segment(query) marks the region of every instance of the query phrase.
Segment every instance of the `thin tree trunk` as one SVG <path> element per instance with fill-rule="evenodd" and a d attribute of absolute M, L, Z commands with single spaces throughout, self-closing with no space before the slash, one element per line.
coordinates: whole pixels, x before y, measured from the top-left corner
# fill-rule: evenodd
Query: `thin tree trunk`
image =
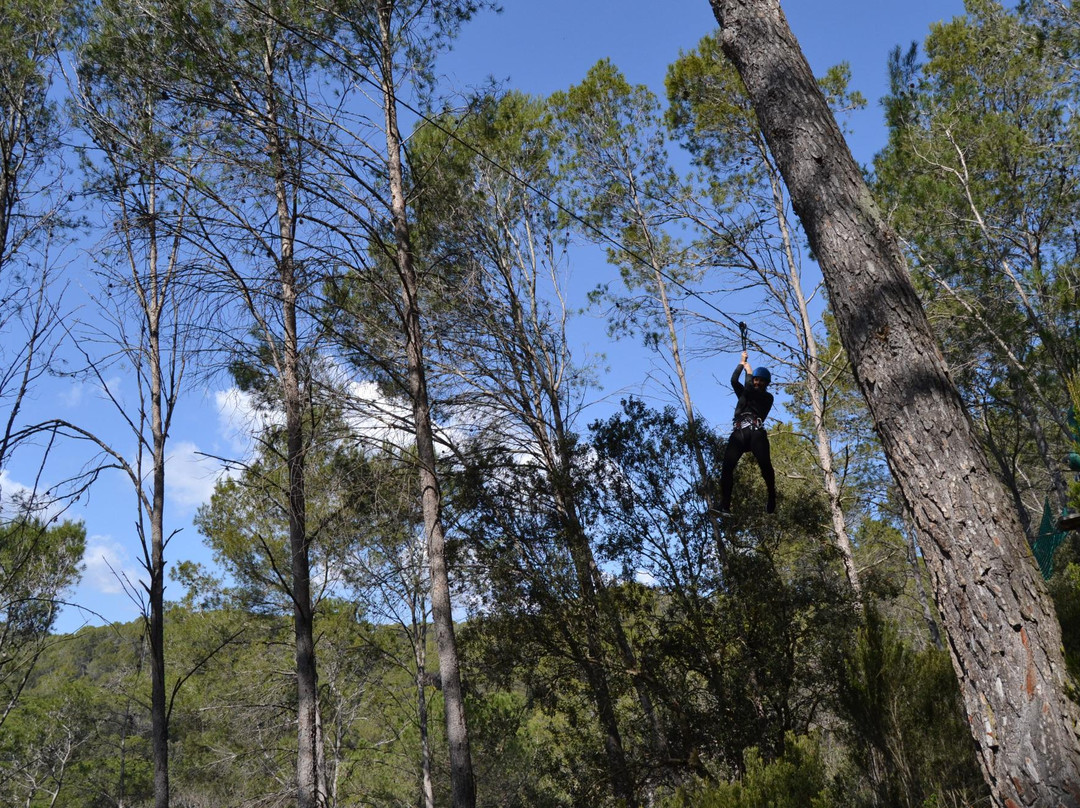
<path fill-rule="evenodd" d="M 644 716 L 649 726 L 652 750 L 662 761 L 668 757 L 668 746 L 639 661 L 629 641 L 617 610 L 609 603 L 605 585 L 580 516 L 571 478 L 572 459 L 565 450 L 573 443 L 567 433 L 557 389 L 549 388 L 544 390 L 550 406 L 554 443 L 540 422 L 536 421 L 531 425 L 544 451 L 549 473 L 553 482 L 553 494 L 562 525 L 562 531 L 573 560 L 581 594 L 594 631 L 599 628 L 601 617 L 608 624 L 626 670 L 630 676 Z M 616 754 L 610 759 L 617 769 L 617 781 L 626 781 L 629 791 L 627 795 L 616 794 L 617 798 L 628 800 L 627 807 L 637 804 L 628 778 L 625 754 L 620 740 L 610 748 Z M 597 706 L 603 716 L 605 708 L 599 702 L 609 698 L 605 672 L 599 670 L 588 674 L 590 678 L 604 679 L 602 691 L 593 689 L 598 697 Z M 514 318 L 518 333 L 524 336 L 519 306 L 515 306 Z M 590 648 L 591 659 L 597 659 L 600 647 L 597 641 L 597 649 Z M 616 725 L 614 734 L 607 728 L 609 737 L 619 737 Z M 523 339 L 522 354 L 531 350 Z M 615 712 L 611 711 L 611 720 L 615 721 Z M 719 550 L 723 558 L 722 544 Z"/>
<path fill-rule="evenodd" d="M 281 261 L 284 325 L 284 360 L 282 382 L 285 405 L 287 445 L 288 506 L 292 593 L 294 609 L 294 631 L 298 702 L 298 747 L 297 768 L 298 808 L 315 808 L 321 804 L 317 782 L 317 674 L 314 643 L 313 610 L 311 598 L 309 545 L 306 532 L 302 406 L 299 379 L 296 321 L 296 298 L 290 250 L 283 250 Z"/>
<path fill-rule="evenodd" d="M 164 416 L 162 380 L 161 321 L 163 302 L 158 273 L 159 251 L 155 221 L 156 207 L 156 186 L 151 178 L 148 190 L 147 266 L 149 270 L 146 287 L 138 277 L 132 262 L 133 286 L 139 296 L 146 327 L 146 357 L 149 380 L 152 462 L 152 484 L 149 515 L 150 529 L 149 588 L 149 633 L 151 685 L 151 719 L 154 795 L 155 808 L 168 808 L 170 802 L 168 756 L 169 735 L 165 678 L 164 623 L 164 494 L 166 473 L 165 454 L 167 435 Z M 143 532 L 143 547 L 145 552 L 145 536 Z"/>
<path fill-rule="evenodd" d="M 1051 486 L 1054 496 L 1054 503 L 1059 510 L 1064 509 L 1068 503 L 1068 484 L 1064 471 L 1064 466 L 1058 457 L 1053 456 L 1045 431 L 1029 395 L 1026 385 L 1021 382 L 1016 387 L 1017 405 L 1031 428 L 1037 449 L 1050 478 Z"/>
<path fill-rule="evenodd" d="M 825 398 L 818 348 L 797 262 L 795 256 L 785 207 L 781 181 L 766 154 L 761 156 L 768 169 L 774 208 L 780 228 L 791 289 L 796 299 L 800 319 L 796 326 L 800 331 L 807 391 L 810 400 L 816 439 L 815 443 L 824 483 L 833 527 L 834 543 L 840 553 L 848 580 L 857 601 L 862 604 L 862 591 L 842 503 L 840 483 L 836 471 L 830 437 L 826 421 Z M 766 145 L 758 139 L 762 150 Z"/>
<path fill-rule="evenodd" d="M 706 518 L 709 523 L 721 568 L 727 569 L 727 552 L 719 517 L 719 510 L 715 505 L 714 487 L 710 483 L 710 476 L 700 440 L 695 412 L 682 359 L 677 329 L 667 292 L 667 286 L 652 236 L 652 232 L 638 195 L 636 182 L 631 178 L 632 201 L 640 230 L 644 236 L 658 299 L 663 311 L 668 334 L 673 366 L 679 383 L 682 401 L 691 437 L 691 447 L 695 458 L 702 497 L 706 508 Z"/>
<path fill-rule="evenodd" d="M 1080 711 L 1065 693 L 1066 675 L 1058 623 L 1014 508 L 991 470 L 933 337 L 896 238 L 881 215 L 776 0 L 711 0 L 725 52 L 739 71 L 814 252 L 820 262 L 844 345 L 884 446 L 886 457 L 919 533 L 983 772 L 996 802 L 1007 807 L 1045 805 L 1080 808 Z"/>
<path fill-rule="evenodd" d="M 428 723 L 428 705 L 426 691 L 426 636 L 426 618 L 423 608 L 418 616 L 414 614 L 414 652 L 416 668 L 416 676 L 418 724 L 421 746 L 421 784 L 423 803 L 422 808 L 435 808 L 430 741 Z"/>
<path fill-rule="evenodd" d="M 636 808 L 637 800 L 606 672 L 601 661 L 605 656 L 601 639 L 601 617 L 606 612 L 625 662 L 635 670 L 637 665 L 616 614 L 611 614 L 602 601 L 602 584 L 592 551 L 576 513 L 575 504 L 564 496 L 566 486 L 560 481 L 565 477 L 566 471 L 552 470 L 559 479 L 554 484 L 556 501 L 563 524 L 563 530 L 574 566 L 585 619 L 587 657 L 579 659 L 592 691 L 600 722 L 605 735 L 605 749 L 612 778 L 613 795 L 628 808 Z M 644 695 L 642 706 L 655 734 L 657 730 L 656 715 L 647 692 L 641 683 L 635 682 L 639 698 Z M 632 677 L 636 679 L 640 675 L 632 672 Z M 654 738 L 654 744 L 662 739 Z"/>
<path fill-rule="evenodd" d="M 591 632 L 595 634 L 600 627 L 601 618 L 607 622 L 649 727 L 652 750 L 662 761 L 668 757 L 668 746 L 639 661 L 629 641 L 617 610 L 611 606 L 586 532 L 581 522 L 570 471 L 574 460 L 567 454 L 572 441 L 567 432 L 559 391 L 550 372 L 545 372 L 543 359 L 528 339 L 523 308 L 510 272 L 503 268 L 502 278 L 511 307 L 517 351 L 528 360 L 521 362 L 540 372 L 527 374 L 534 387 L 531 391 L 524 385 L 524 377 L 519 377 L 519 390 L 523 398 L 538 396 L 545 398 L 550 411 L 551 424 L 539 418 L 530 418 L 528 425 L 540 446 L 553 486 L 553 493 L 562 531 L 574 563 L 580 594 L 585 604 Z M 616 796 L 631 807 L 636 803 L 615 712 L 609 709 L 610 696 L 606 673 L 598 665 L 595 670 L 586 670 L 601 718 L 613 723 L 605 727 L 609 764 L 615 774 Z M 590 637 L 590 659 L 599 660 L 600 646 L 598 634 Z M 535 312 L 537 302 L 532 298 L 530 305 Z M 624 795 L 620 790 L 624 782 L 627 790 Z"/>
<path fill-rule="evenodd" d="M 288 529 L 289 533 L 291 592 L 293 602 L 295 658 L 297 685 L 297 808 L 324 808 L 327 800 L 324 756 L 321 749 L 321 723 L 319 713 L 317 664 L 315 652 L 313 608 L 310 575 L 310 541 L 307 531 L 306 515 L 304 410 L 299 330 L 297 316 L 299 293 L 295 259 L 295 218 L 293 214 L 293 188 L 288 179 L 286 165 L 286 147 L 281 128 L 274 44 L 267 33 L 264 44 L 263 59 L 266 106 L 261 119 L 255 122 L 267 138 L 267 152 L 273 176 L 280 253 L 277 262 L 281 299 L 283 334 L 278 368 L 285 415 Z"/>
<path fill-rule="evenodd" d="M 321 808 L 325 803 L 325 791 L 320 778 L 318 681 L 315 651 L 310 574 L 310 545 L 306 529 L 305 457 L 298 322 L 297 317 L 298 294 L 295 261 L 295 226 L 284 160 L 284 145 L 279 134 L 272 44 L 267 40 L 264 65 L 269 103 L 265 120 L 269 153 L 274 179 L 280 246 L 278 265 L 283 324 L 281 364 L 280 369 L 285 418 L 288 489 L 287 499 L 297 685 L 297 808 Z"/>
<path fill-rule="evenodd" d="M 396 245 L 396 264 L 401 283 L 409 393 L 412 405 L 421 490 L 421 502 L 431 570 L 431 603 L 444 700 L 451 775 L 451 805 L 455 808 L 473 808 L 475 804 L 475 787 L 454 628 L 441 508 L 441 501 L 424 359 L 418 282 L 413 261 L 404 192 L 404 182 L 401 159 L 402 142 L 397 122 L 391 35 L 392 0 L 379 0 L 378 9 L 381 42 L 382 84 L 393 225 Z"/>
<path fill-rule="evenodd" d="M 538 419 L 530 419 L 529 425 L 540 447 L 551 483 L 560 530 L 573 564 L 585 626 L 585 653 L 581 653 L 579 643 L 572 641 L 573 656 L 585 676 L 605 739 L 605 748 L 614 796 L 628 808 L 636 806 L 637 800 L 607 674 L 601 661 L 605 657 L 601 635 L 602 623 L 606 621 L 614 636 L 625 665 L 632 678 L 644 714 L 652 732 L 654 750 L 664 755 L 666 747 L 657 716 L 634 654 L 617 615 L 605 604 L 604 585 L 585 531 L 581 524 L 570 478 L 571 460 L 564 451 L 571 444 L 565 431 L 557 389 L 549 385 L 550 376 L 540 372 L 537 379 L 550 406 L 552 423 L 547 425 Z M 517 334 L 524 335 L 520 306 L 514 306 L 514 317 Z M 524 338 L 520 346 L 521 353 L 539 361 Z M 520 387 L 522 394 L 529 395 L 525 387 Z"/>
<path fill-rule="evenodd" d="M 578 515 L 577 502 L 569 472 L 573 462 L 567 451 L 573 442 L 567 435 L 558 380 L 560 376 L 544 351 L 529 335 L 541 332 L 536 294 L 536 256 L 530 251 L 529 258 L 520 257 L 518 265 L 527 271 L 533 282 L 524 284 L 527 305 L 522 300 L 522 286 L 516 281 L 510 264 L 499 259 L 497 281 L 503 288 L 511 325 L 509 332 L 493 327 L 508 354 L 514 356 L 512 384 L 503 380 L 506 400 L 517 400 L 524 424 L 534 437 L 553 489 L 552 493 L 562 535 L 573 562 L 586 625 L 586 653 L 580 653 L 580 643 L 572 642 L 572 655 L 582 671 L 589 686 L 605 738 L 605 749 L 615 797 L 631 807 L 637 804 L 626 753 L 613 704 L 608 676 L 601 663 L 603 648 L 600 631 L 607 622 L 650 728 L 653 751 L 662 760 L 668 757 L 666 741 L 641 668 L 616 611 L 609 604 L 590 543 Z M 547 408 L 550 421 L 541 415 Z"/>
<path fill-rule="evenodd" d="M 117 790 L 116 803 L 116 808 L 125 808 L 126 804 L 128 738 L 132 727 L 132 711 L 131 704 L 134 699 L 129 695 L 125 702 L 125 707 L 120 732 L 119 755 L 119 761 L 117 765 L 117 777 L 116 786 Z M 135 669 L 136 679 L 141 678 L 146 655 L 147 639 L 140 637 L 138 656 Z M 141 704 L 140 710 L 144 708 Z"/>
<path fill-rule="evenodd" d="M 906 556 L 914 582 L 918 599 L 931 641 L 936 649 L 943 651 L 944 647 L 937 622 L 933 618 L 930 599 L 925 589 L 922 571 L 918 560 L 917 539 L 914 528 L 908 522 L 905 539 Z"/>
<path fill-rule="evenodd" d="M 151 408 L 153 452 L 153 479 L 151 521 L 150 613 L 151 681 L 151 716 L 153 744 L 155 808 L 168 808 L 170 802 L 168 760 L 169 734 L 165 677 L 164 631 L 164 517 L 165 451 L 166 437 L 162 414 L 161 363 L 159 336 L 159 310 L 155 308 L 149 312 L 149 345 L 151 360 Z"/>
<path fill-rule="evenodd" d="M 326 750 L 324 742 L 325 735 L 322 708 L 319 702 L 318 691 L 317 664 L 313 668 L 316 675 L 316 694 L 314 714 L 315 731 L 314 736 L 316 783 L 316 792 L 319 796 L 319 804 L 325 808 L 336 804 L 336 796 L 332 794 L 326 757 Z"/>
<path fill-rule="evenodd" d="M 563 637 L 570 656 L 583 672 L 597 710 L 597 719 L 604 737 L 604 747 L 612 793 L 624 808 L 634 808 L 638 805 L 632 777 L 614 707 L 614 701 L 602 663 L 603 653 L 596 626 L 596 615 L 588 613 L 592 607 L 586 602 L 584 649 L 579 635 L 565 618 L 559 621 L 558 628 Z M 560 603 L 553 608 L 566 608 L 566 603 Z"/>

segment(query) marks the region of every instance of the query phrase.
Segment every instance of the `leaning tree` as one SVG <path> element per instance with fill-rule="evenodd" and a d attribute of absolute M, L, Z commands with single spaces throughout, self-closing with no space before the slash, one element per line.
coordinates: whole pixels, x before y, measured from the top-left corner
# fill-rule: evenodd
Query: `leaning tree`
<path fill-rule="evenodd" d="M 711 0 L 725 53 L 739 71 L 815 255 L 820 262 L 840 334 L 884 448 L 887 460 L 920 535 L 981 765 L 996 803 L 1007 806 L 1080 806 L 1080 710 L 1067 694 L 1060 628 L 1012 502 L 994 476 L 947 369 L 909 275 L 899 242 L 880 212 L 776 0 Z"/>

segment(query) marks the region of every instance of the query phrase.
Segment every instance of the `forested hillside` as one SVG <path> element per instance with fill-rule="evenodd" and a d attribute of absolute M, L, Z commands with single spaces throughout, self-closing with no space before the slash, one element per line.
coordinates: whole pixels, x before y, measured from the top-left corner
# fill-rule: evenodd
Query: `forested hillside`
<path fill-rule="evenodd" d="M 774 1 L 712 2 L 719 28 L 671 60 L 662 97 L 602 59 L 571 86 L 542 97 L 499 86 L 450 87 L 438 62 L 465 25 L 498 9 L 481 0 L 375 0 L 365 3 L 35 0 L 0 10 L 0 647 L 0 804 L 30 808 L 282 806 L 641 808 L 1080 806 L 1080 713 L 1074 701 L 1080 654 L 1080 460 L 1080 166 L 1078 22 L 1070 4 L 968 0 L 965 13 L 880 59 L 892 86 L 882 105 L 889 141 L 870 166 L 856 167 L 841 139 L 847 113 L 867 105 L 843 62 L 814 78 Z M 81 503 L 104 498 L 135 537 L 137 569 L 104 562 L 141 617 L 117 620 L 72 596 L 101 528 L 79 517 Z M 197 456 L 214 483 L 186 526 L 175 515 L 183 458 Z M 241 403 L 247 418 L 232 441 L 211 442 L 213 396 Z M 765 422 L 727 423 L 748 388 L 776 395 Z M 584 335 L 595 322 L 626 352 L 604 357 Z M 735 466 L 733 500 L 721 469 L 741 440 L 756 447 Z M 619 396 L 600 390 L 612 364 L 636 386 Z M 57 615 L 80 609 L 90 626 L 63 634 Z M 204 435 L 198 447 L 180 436 L 189 418 Z"/>

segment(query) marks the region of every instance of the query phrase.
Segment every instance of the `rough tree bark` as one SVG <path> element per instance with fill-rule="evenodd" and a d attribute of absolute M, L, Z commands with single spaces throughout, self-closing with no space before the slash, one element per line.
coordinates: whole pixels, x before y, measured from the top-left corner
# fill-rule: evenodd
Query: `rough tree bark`
<path fill-rule="evenodd" d="M 820 262 L 840 332 L 896 480 L 919 532 L 981 766 L 997 805 L 1080 807 L 1080 709 L 1065 695 L 1066 675 L 1059 626 L 1013 505 L 992 472 L 946 367 L 910 279 L 898 240 L 881 215 L 776 0 L 711 0 L 725 52 L 740 73 L 814 252 Z"/>

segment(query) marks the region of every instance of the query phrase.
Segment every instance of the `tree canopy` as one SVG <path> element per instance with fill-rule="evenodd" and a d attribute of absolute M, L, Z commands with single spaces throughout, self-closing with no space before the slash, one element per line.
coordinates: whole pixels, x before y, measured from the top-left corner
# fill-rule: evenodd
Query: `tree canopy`
<path fill-rule="evenodd" d="M 235 805 L 609 808 L 791 805 L 817 808 L 1075 804 L 1075 676 L 1080 675 L 1080 542 L 1065 526 L 1080 504 L 1066 456 L 1079 450 L 1080 370 L 1076 14 L 1062 3 L 968 1 L 964 15 L 932 27 L 925 42 L 880 55 L 891 85 L 882 107 L 889 139 L 870 167 L 857 167 L 843 141 L 846 114 L 867 105 L 846 63 L 812 76 L 774 0 L 712 0 L 719 27 L 672 60 L 660 94 L 603 58 L 564 88 L 538 96 L 508 86 L 452 87 L 440 58 L 492 3 L 452 0 L 35 3 L 0 11 L 0 278 L 0 803 L 40 807 Z M 135 497 L 127 522 L 139 542 L 142 573 L 104 562 L 141 617 L 56 633 L 57 614 L 108 548 L 96 525 L 67 518 L 85 497 L 107 497 L 119 470 Z M 737 468 L 739 498 L 721 515 L 719 478 L 735 399 L 725 381 L 741 349 L 772 371 L 777 404 L 767 422 L 779 507 L 766 514 L 762 478 L 748 458 Z M 53 378 L 76 383 L 108 403 L 124 437 L 108 439 L 49 386 Z M 204 458 L 203 496 L 191 526 L 177 524 L 183 451 Z M 199 399 L 226 392 L 248 417 L 229 444 Z M 1040 569 L 1029 550 L 1052 534 L 1057 554 Z M 207 434 L 194 449 L 179 436 L 189 416 Z M 31 469 L 35 484 L 16 485 L 8 469 Z M 65 283 L 78 287 L 79 307 L 62 306 Z M 627 386 L 612 395 L 602 384 L 615 373 Z"/>

